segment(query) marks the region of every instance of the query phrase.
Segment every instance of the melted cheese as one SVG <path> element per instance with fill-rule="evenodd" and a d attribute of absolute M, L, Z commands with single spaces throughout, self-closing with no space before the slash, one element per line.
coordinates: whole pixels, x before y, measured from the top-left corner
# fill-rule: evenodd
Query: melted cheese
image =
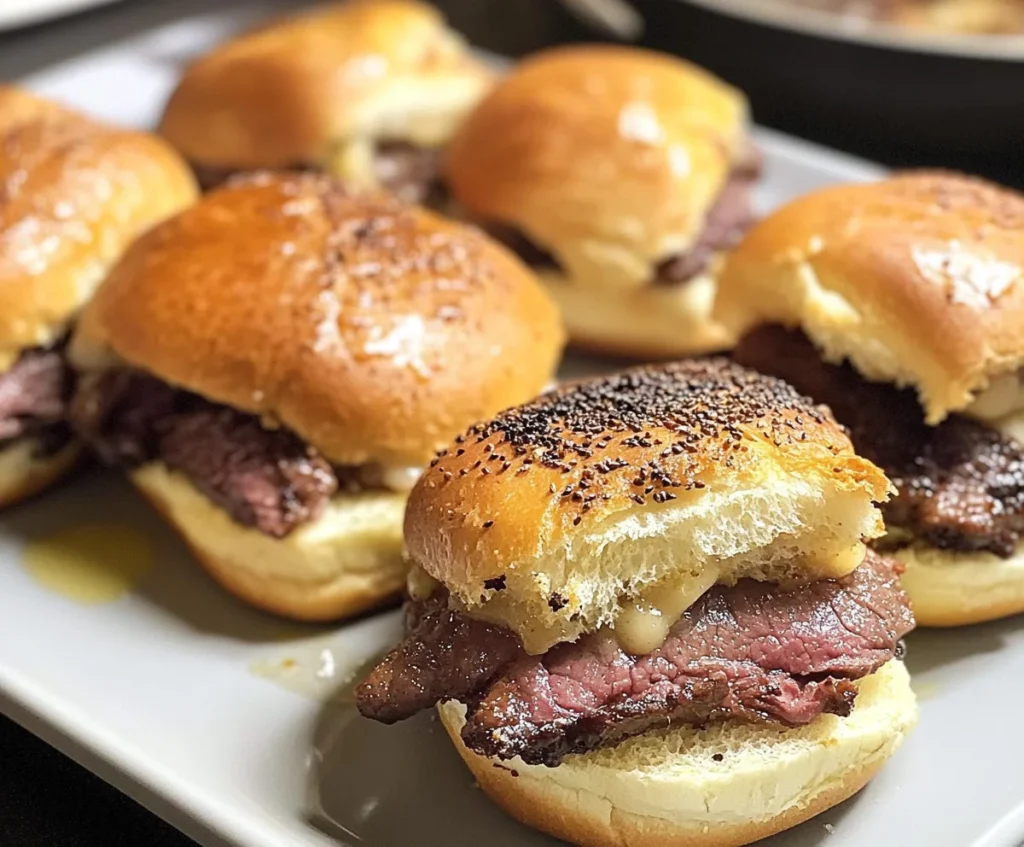
<path fill-rule="evenodd" d="M 327 169 L 333 175 L 355 186 L 362 188 L 372 188 L 378 186 L 375 174 L 375 145 L 371 140 L 364 138 L 355 138 L 339 144 L 329 158 Z"/>
<path fill-rule="evenodd" d="M 1024 408 L 1024 390 L 1021 383 L 1022 372 L 1019 371 L 995 377 L 985 390 L 978 394 L 970 405 L 964 410 L 964 414 L 986 422 L 992 422 Z"/>
<path fill-rule="evenodd" d="M 635 655 L 648 654 L 663 644 L 672 626 L 693 603 L 718 581 L 719 573 L 716 568 L 706 568 L 699 578 L 687 578 L 683 584 L 674 583 L 654 586 L 638 598 L 627 601 L 615 621 L 614 632 L 617 641 L 624 650 Z"/>
<path fill-rule="evenodd" d="M 412 565 L 408 573 L 407 580 L 407 592 L 410 598 L 415 601 L 427 600 L 439 588 L 440 583 L 418 565 Z"/>
<path fill-rule="evenodd" d="M 855 570 L 864 560 L 867 551 L 866 544 L 859 542 L 849 548 L 833 554 L 833 567 L 835 572 L 839 573 L 848 574 Z"/>
<path fill-rule="evenodd" d="M 411 491 L 422 474 L 422 468 L 411 466 L 388 466 L 381 469 L 381 480 L 384 486 L 390 490 L 403 493 Z"/>

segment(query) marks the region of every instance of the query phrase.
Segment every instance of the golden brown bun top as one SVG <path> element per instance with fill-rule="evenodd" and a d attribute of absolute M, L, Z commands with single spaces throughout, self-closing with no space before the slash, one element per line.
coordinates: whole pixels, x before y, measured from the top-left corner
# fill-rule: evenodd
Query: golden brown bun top
<path fill-rule="evenodd" d="M 271 23 L 227 42 L 190 65 L 166 107 L 160 130 L 193 164 L 236 169 L 275 168 L 327 164 L 338 143 L 353 137 L 383 138 L 436 146 L 448 138 L 455 122 L 491 83 L 493 72 L 474 58 L 459 35 L 447 27 L 439 11 L 416 0 L 352 0 L 322 5 L 298 16 Z"/>
<path fill-rule="evenodd" d="M 12 87 L 0 86 L 0 372 L 6 371 L 24 348 L 50 344 L 66 331 L 68 323 L 131 240 L 143 229 L 193 202 L 196 190 L 189 170 L 172 149 L 157 137 L 102 125 L 57 104 Z"/>
<path fill-rule="evenodd" d="M 578 46 L 553 49 L 528 58 L 486 96 L 458 130 L 447 153 L 447 176 L 456 199 L 476 217 L 514 226 L 555 255 L 573 278 L 636 286 L 649 280 L 654 263 L 689 248 L 703 226 L 705 217 L 735 163 L 749 154 L 747 135 L 748 111 L 744 95 L 702 70 L 680 59 L 639 49 L 613 46 Z"/>
<path fill-rule="evenodd" d="M 952 411 L 963 409 L 994 377 L 1022 367 L 1024 355 L 1024 196 L 982 180 L 945 172 L 916 172 L 869 184 L 844 185 L 821 190 L 790 203 L 755 226 L 729 258 L 720 274 L 716 310 L 720 319 L 738 332 L 764 322 L 802 328 L 831 362 L 849 359 L 866 378 L 916 387 L 930 423 L 938 422 Z"/>
<path fill-rule="evenodd" d="M 472 428 L 439 456 L 412 491 L 406 515 L 405 540 L 411 559 L 446 586 L 472 612 L 515 629 L 529 649 L 572 638 L 615 617 L 619 597 L 665 581 L 699 576 L 700 567 L 724 567 L 720 578 L 834 575 L 821 551 L 839 552 L 882 530 L 873 502 L 887 498 L 888 481 L 878 468 L 854 454 L 848 437 L 824 407 L 814 405 L 781 380 L 755 373 L 722 359 L 704 359 L 642 368 L 562 387 Z M 829 502 L 838 505 L 828 513 L 843 516 L 828 523 L 811 517 L 830 510 Z"/>
<path fill-rule="evenodd" d="M 474 230 L 379 194 L 355 194 L 327 176 L 259 174 L 230 183 L 137 241 L 83 315 L 72 345 L 72 360 L 87 369 L 127 363 L 192 392 L 289 427 L 338 464 L 424 465 L 432 453 L 466 425 L 534 395 L 547 383 L 556 364 L 563 340 L 555 309 L 527 268 L 506 250 Z"/>

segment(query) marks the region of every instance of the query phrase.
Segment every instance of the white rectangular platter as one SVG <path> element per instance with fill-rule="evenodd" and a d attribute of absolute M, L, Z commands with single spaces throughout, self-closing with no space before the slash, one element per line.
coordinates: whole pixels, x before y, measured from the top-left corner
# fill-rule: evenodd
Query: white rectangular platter
<path fill-rule="evenodd" d="M 555 843 L 506 819 L 476 789 L 436 724 L 427 716 L 390 729 L 360 719 L 346 700 L 345 684 L 360 667 L 398 635 L 397 612 L 367 619 L 336 631 L 297 627 L 248 610 L 221 593 L 201 572 L 178 541 L 116 475 L 92 470 L 61 489 L 0 517 L 0 709 L 208 846 L 301 847 L 362 843 L 376 847 L 543 846 Z M 1011 847 L 1024 841 L 1023 732 L 1019 730 L 1015 692 L 1024 686 L 1024 618 L 960 631 L 913 633 L 907 658 L 921 702 L 921 723 L 898 755 L 861 796 L 768 843 L 775 847 L 894 845 Z M 133 23 L 100 49 L 81 50 L 96 34 L 78 32 L 74 57 L 39 66 L 40 45 L 0 43 L 0 72 L 11 79 L 20 60 L 33 69 L 23 83 L 103 117 L 141 126 L 151 126 L 183 60 L 272 7 L 270 3 L 187 3 L 172 4 L 191 13 L 170 22 L 163 3 L 123 6 Z M 31 566 L 41 541 L 48 544 L 51 563 L 68 533 L 133 542 L 135 560 L 150 564 L 134 588 L 110 603 L 84 604 L 45 584 Z M 879 168 L 763 130 L 756 137 L 766 157 L 766 175 L 758 200 L 763 210 L 824 184 L 877 177 Z M 99 547 L 91 566 L 102 569 L 113 551 Z M 572 370 L 596 368 L 595 362 L 573 361 Z M 338 825 L 324 823 L 324 808 Z"/>

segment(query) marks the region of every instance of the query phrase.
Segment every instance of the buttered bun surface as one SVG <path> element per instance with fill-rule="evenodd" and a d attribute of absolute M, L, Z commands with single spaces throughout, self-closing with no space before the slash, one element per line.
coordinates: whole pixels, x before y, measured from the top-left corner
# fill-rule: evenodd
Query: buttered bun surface
<path fill-rule="evenodd" d="M 854 711 L 848 716 L 822 715 L 803 728 L 727 723 L 701 728 L 684 726 L 649 732 L 603 750 L 567 757 L 557 768 L 527 764 L 516 758 L 505 762 L 485 757 L 466 747 L 460 735 L 465 707 L 454 701 L 438 706 L 441 720 L 458 751 L 484 791 L 500 806 L 525 824 L 570 842 L 595 847 L 738 847 L 786 830 L 849 798 L 871 780 L 917 721 L 917 704 L 904 663 L 893 659 L 859 682 Z"/>
<path fill-rule="evenodd" d="M 448 588 L 454 600 L 474 616 L 501 624 L 518 635 L 528 651 L 535 654 L 616 620 L 623 600 L 663 585 L 698 595 L 715 582 L 731 583 L 746 576 L 775 581 L 820 579 L 848 574 L 863 558 L 862 540 L 880 535 L 883 526 L 875 503 L 888 497 L 889 483 L 876 467 L 853 453 L 849 440 L 824 407 L 815 406 L 784 383 L 716 358 L 641 369 L 564 386 L 474 427 L 443 451 L 413 490 L 406 515 L 405 540 L 412 561 Z"/>
<path fill-rule="evenodd" d="M 772 323 L 803 329 L 828 362 L 849 361 L 866 379 L 915 388 L 929 423 L 938 423 L 951 412 L 965 410 L 978 396 L 1010 379 L 1012 393 L 1019 394 L 1017 375 L 1024 357 L 1024 196 L 979 179 L 943 172 L 912 172 L 874 183 L 845 185 L 819 190 L 788 204 L 756 225 L 728 258 L 720 274 L 715 316 L 739 334 L 759 324 Z"/>
<path fill-rule="evenodd" d="M 70 350 L 74 362 L 85 371 L 124 366 L 148 372 L 167 383 L 291 429 L 337 465 L 419 466 L 468 424 L 533 395 L 548 382 L 561 352 L 562 334 L 555 309 L 527 268 L 508 252 L 478 232 L 380 194 L 352 193 L 336 180 L 321 175 L 263 174 L 232 182 L 137 241 L 84 314 Z"/>
<path fill-rule="evenodd" d="M 165 142 L 149 134 L 124 130 L 94 121 L 67 108 L 14 87 L 0 85 L 0 182 L 4 187 L 0 211 L 0 373 L 7 371 L 25 349 L 53 344 L 67 331 L 69 323 L 129 244 L 142 231 L 193 202 L 197 189 L 186 165 Z"/>
<path fill-rule="evenodd" d="M 466 43 L 448 27 L 438 10 L 417 0 L 348 0 L 324 5 L 291 18 L 276 21 L 227 42 L 191 64 L 171 97 L 159 129 L 194 165 L 235 170 L 305 166 L 328 167 L 351 141 L 400 140 L 427 148 L 444 144 L 466 111 L 492 83 L 493 71 L 472 56 Z"/>

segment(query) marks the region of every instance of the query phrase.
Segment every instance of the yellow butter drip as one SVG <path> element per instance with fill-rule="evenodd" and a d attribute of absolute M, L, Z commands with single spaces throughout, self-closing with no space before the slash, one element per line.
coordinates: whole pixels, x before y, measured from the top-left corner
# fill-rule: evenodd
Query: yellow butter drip
<path fill-rule="evenodd" d="M 23 553 L 23 562 L 28 572 L 40 585 L 70 600 L 89 605 L 114 602 L 133 589 L 152 567 L 153 555 L 149 540 L 143 533 L 129 526 L 111 523 L 91 523 L 68 527 L 52 535 L 30 541 Z"/>

